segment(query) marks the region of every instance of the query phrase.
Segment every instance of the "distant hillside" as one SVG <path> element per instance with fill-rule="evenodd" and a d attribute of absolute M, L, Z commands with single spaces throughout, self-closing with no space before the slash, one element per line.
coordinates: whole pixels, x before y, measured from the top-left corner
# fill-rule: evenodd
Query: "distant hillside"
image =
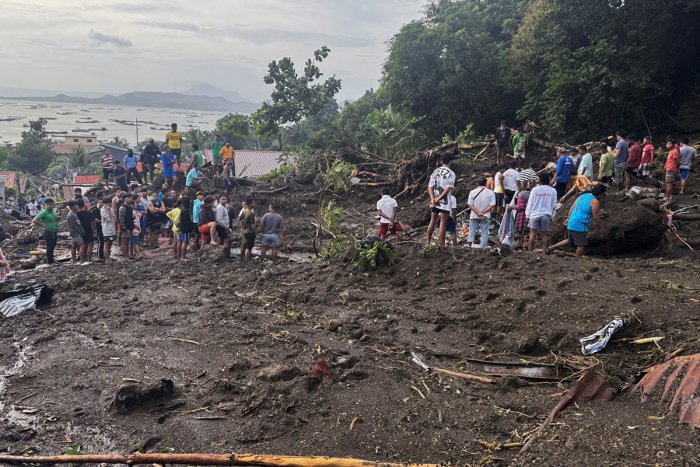
<path fill-rule="evenodd" d="M 207 96 L 224 98 L 232 102 L 250 102 L 249 100 L 244 98 L 237 92 L 222 89 L 210 84 L 204 83 L 198 83 L 191 86 L 191 88 L 185 91 L 181 94 L 193 96 Z"/>
<path fill-rule="evenodd" d="M 247 102 L 233 102 L 224 98 L 199 95 L 187 95 L 178 93 L 147 92 L 132 92 L 115 96 L 109 95 L 96 98 L 79 97 L 62 94 L 40 97 L 0 97 L 4 99 L 31 101 L 39 101 L 73 103 L 112 105 L 144 107 L 169 108 L 175 109 L 243 113 L 251 113 L 258 109 L 259 104 Z"/>

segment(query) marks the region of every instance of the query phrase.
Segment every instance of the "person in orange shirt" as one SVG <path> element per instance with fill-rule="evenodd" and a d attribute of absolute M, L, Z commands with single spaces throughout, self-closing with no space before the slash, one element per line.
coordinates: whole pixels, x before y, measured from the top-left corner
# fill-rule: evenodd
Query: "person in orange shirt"
<path fill-rule="evenodd" d="M 232 170 L 235 175 L 235 152 L 233 148 L 232 149 L 231 144 L 228 140 L 225 145 L 221 148 L 220 153 L 221 158 L 224 165 L 226 165 L 227 160 L 231 159 L 232 163 Z"/>
<path fill-rule="evenodd" d="M 669 151 L 669 154 L 665 164 L 665 200 L 669 202 L 672 198 L 673 188 L 674 183 L 679 177 L 680 153 L 676 145 L 675 139 L 669 138 L 666 142 L 666 146 Z"/>

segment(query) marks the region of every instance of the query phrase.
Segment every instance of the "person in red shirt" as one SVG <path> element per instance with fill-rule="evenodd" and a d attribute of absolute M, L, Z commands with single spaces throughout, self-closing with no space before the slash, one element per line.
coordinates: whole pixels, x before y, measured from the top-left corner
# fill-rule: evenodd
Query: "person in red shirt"
<path fill-rule="evenodd" d="M 675 139 L 669 138 L 666 142 L 666 146 L 669 151 L 669 154 L 665 164 L 665 200 L 669 202 L 672 198 L 673 188 L 674 183 L 679 177 L 680 155 L 679 149 L 677 148 Z"/>
<path fill-rule="evenodd" d="M 625 190 L 631 187 L 633 177 L 636 179 L 641 162 L 642 156 L 642 148 L 639 144 L 636 136 L 631 134 L 628 138 L 630 146 L 626 163 L 624 181 Z"/>
<path fill-rule="evenodd" d="M 641 163 L 638 171 L 638 175 L 642 177 L 644 181 L 649 181 L 651 169 L 651 166 L 653 162 L 654 154 L 654 147 L 649 136 L 645 136 L 643 140 L 643 149 Z"/>

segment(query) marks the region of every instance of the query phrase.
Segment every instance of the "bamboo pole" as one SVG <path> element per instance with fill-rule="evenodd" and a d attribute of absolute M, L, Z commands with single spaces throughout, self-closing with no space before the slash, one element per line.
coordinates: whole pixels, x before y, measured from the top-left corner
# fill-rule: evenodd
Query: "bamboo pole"
<path fill-rule="evenodd" d="M 135 453 L 127 456 L 110 454 L 72 455 L 44 456 L 22 456 L 0 455 L 0 463 L 17 464 L 73 464 L 102 463 L 136 465 L 147 464 L 200 465 L 235 466 L 300 467 L 437 467 L 440 464 L 402 464 L 378 462 L 349 458 L 314 456 L 307 457 L 246 454 L 173 454 L 151 453 Z"/>

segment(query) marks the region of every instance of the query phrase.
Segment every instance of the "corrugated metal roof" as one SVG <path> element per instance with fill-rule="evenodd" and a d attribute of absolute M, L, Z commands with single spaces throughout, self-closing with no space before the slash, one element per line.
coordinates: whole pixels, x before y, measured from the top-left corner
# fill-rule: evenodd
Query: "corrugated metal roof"
<path fill-rule="evenodd" d="M 255 177 L 267 174 L 271 171 L 279 167 L 280 163 L 279 159 L 284 153 L 280 151 L 248 150 L 235 150 L 235 154 L 236 176 L 241 177 Z M 205 149 L 205 159 L 211 161 L 211 149 Z"/>
<path fill-rule="evenodd" d="M 3 181 L 6 188 L 11 188 L 15 187 L 17 179 L 17 172 L 8 172 L 2 171 L 1 173 L 0 171 L 0 176 L 4 177 Z"/>

